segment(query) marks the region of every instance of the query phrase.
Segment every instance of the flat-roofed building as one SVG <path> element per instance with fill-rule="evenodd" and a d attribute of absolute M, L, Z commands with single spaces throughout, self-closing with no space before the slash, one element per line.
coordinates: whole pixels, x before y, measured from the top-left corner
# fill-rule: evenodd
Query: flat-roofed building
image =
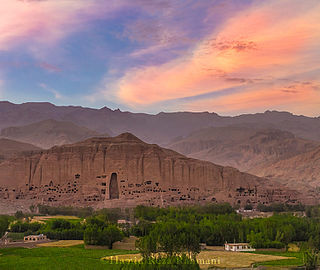
<path fill-rule="evenodd" d="M 226 251 L 238 251 L 236 252 L 243 251 L 254 251 L 256 250 L 249 245 L 251 244 L 245 243 L 226 243 L 225 246 L 224 245 Z"/>
<path fill-rule="evenodd" d="M 25 242 L 31 242 L 42 241 L 47 240 L 47 239 L 46 235 L 42 234 L 38 234 L 40 235 L 33 235 L 25 236 L 24 239 Z"/>

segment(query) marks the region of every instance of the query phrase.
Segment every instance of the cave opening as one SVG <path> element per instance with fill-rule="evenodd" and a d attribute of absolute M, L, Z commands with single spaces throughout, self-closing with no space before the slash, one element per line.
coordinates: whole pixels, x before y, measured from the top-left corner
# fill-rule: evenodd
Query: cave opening
<path fill-rule="evenodd" d="M 109 187 L 109 199 L 119 199 L 119 189 L 117 179 L 117 175 L 116 173 L 112 173 L 111 175 Z"/>

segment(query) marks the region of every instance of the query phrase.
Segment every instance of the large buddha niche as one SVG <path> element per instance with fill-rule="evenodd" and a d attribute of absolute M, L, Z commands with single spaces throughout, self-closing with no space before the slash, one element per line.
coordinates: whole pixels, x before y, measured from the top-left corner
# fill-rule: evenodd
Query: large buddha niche
<path fill-rule="evenodd" d="M 117 179 L 117 175 L 116 173 L 112 173 L 109 186 L 109 199 L 119 199 L 119 189 Z"/>

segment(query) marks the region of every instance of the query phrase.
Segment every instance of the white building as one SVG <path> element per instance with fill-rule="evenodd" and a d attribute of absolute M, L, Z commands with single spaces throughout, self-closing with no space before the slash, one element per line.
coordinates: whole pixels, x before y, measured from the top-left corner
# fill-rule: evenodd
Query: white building
<path fill-rule="evenodd" d="M 235 252 L 244 251 L 254 251 L 256 250 L 249 245 L 251 244 L 245 243 L 236 243 L 230 244 L 232 243 L 226 243 L 224 247 L 226 251 L 237 251 Z"/>

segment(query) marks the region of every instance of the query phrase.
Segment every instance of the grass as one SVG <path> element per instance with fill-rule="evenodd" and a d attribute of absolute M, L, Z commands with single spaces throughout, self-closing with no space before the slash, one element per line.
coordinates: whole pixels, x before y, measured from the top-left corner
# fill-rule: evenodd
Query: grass
<path fill-rule="evenodd" d="M 82 244 L 77 246 L 69 247 L 42 247 L 30 249 L 24 248 L 12 248 L 0 249 L 0 269 L 7 270 L 23 269 L 26 270 L 43 270 L 41 269 L 55 270 L 66 269 L 71 270 L 94 269 L 106 269 L 104 270 L 113 269 L 118 270 L 120 266 L 114 265 L 100 259 L 103 257 L 108 256 L 114 256 L 124 254 L 133 253 L 133 251 L 115 250 L 86 250 Z"/>
<path fill-rule="evenodd" d="M 286 251 L 288 252 L 267 251 L 255 251 L 254 254 L 262 254 L 267 255 L 280 256 L 287 257 L 287 259 L 285 260 L 273 261 L 269 261 L 257 263 L 256 262 L 255 266 L 261 265 L 266 266 L 278 266 L 293 267 L 302 266 L 303 264 L 303 253 L 301 252 L 292 252 Z"/>
<path fill-rule="evenodd" d="M 57 241 L 51 242 L 38 244 L 38 246 L 43 247 L 67 247 L 79 245 L 84 244 L 84 241 L 82 240 L 59 240 L 61 241 Z"/>

